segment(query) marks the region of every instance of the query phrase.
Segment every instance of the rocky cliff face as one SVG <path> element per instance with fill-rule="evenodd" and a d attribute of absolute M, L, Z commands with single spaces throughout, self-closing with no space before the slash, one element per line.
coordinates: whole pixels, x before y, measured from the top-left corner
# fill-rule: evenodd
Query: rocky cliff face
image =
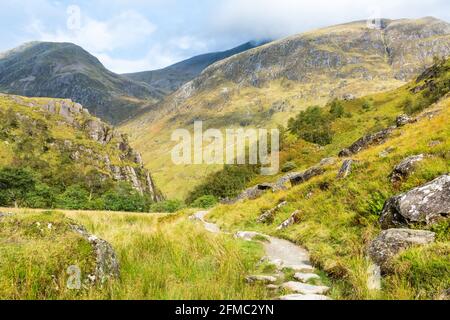
<path fill-rule="evenodd" d="M 32 126 L 43 128 L 40 132 L 39 137 L 35 137 L 36 145 L 39 145 L 41 136 L 48 136 L 39 149 L 44 149 L 46 153 L 55 153 L 57 158 L 63 154 L 67 154 L 70 162 L 81 164 L 86 168 L 91 167 L 100 172 L 104 179 L 110 178 L 118 182 L 128 182 L 140 193 L 149 195 L 153 201 L 159 201 L 163 198 L 160 192 L 156 188 L 150 173 L 144 167 L 141 156 L 129 144 L 127 136 L 118 132 L 113 127 L 90 115 L 89 111 L 79 104 L 70 100 L 52 99 L 32 99 L 23 97 L 0 94 L 0 111 L 13 112 L 14 119 L 21 119 Z M 7 132 L 11 124 L 5 128 L 6 143 L 13 146 L 22 139 L 22 135 Z M 68 132 L 66 136 L 65 131 L 75 134 L 75 139 Z M 45 122 L 40 119 L 43 113 Z"/>

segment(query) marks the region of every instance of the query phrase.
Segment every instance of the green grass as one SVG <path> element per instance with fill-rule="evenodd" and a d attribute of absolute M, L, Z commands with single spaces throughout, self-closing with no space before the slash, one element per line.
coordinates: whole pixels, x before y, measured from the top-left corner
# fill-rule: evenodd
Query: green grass
<path fill-rule="evenodd" d="M 39 237 L 30 243 L 27 252 L 21 239 L 13 243 L 0 236 L 0 251 L 2 255 L 0 266 L 0 297 L 6 299 L 157 299 L 267 299 L 267 293 L 264 287 L 246 284 L 245 276 L 251 273 L 262 254 L 262 247 L 257 244 L 237 241 L 228 236 L 210 234 L 204 230 L 202 225 L 187 220 L 187 212 L 173 215 L 112 213 L 100 212 L 65 212 L 64 216 L 72 219 L 86 226 L 90 232 L 110 242 L 116 250 L 121 266 L 121 278 L 100 287 L 78 292 L 65 289 L 66 276 L 64 273 L 68 265 L 78 263 L 75 258 L 82 256 L 86 262 L 90 259 L 82 255 L 84 251 L 67 241 L 71 236 L 67 234 L 55 236 L 49 250 L 43 249 L 50 244 Z M 19 220 L 29 221 L 31 216 L 46 220 L 48 216 L 37 215 L 19 210 Z M 53 290 L 50 280 L 52 274 L 57 275 L 60 291 Z M 14 269 L 19 251 L 23 266 Z M 62 215 L 52 213 L 49 219 L 65 219 Z"/>
<path fill-rule="evenodd" d="M 229 230 L 253 230 L 285 238 L 304 246 L 309 250 L 314 264 L 326 273 L 332 284 L 331 297 L 338 299 L 440 299 L 450 277 L 450 264 L 448 258 L 448 224 L 433 226 L 433 231 L 437 232 L 437 244 L 408 250 L 397 260 L 392 274 L 384 279 L 382 292 L 375 292 L 367 289 L 368 271 L 367 246 L 381 231 L 378 223 L 379 215 L 386 200 L 392 196 L 421 185 L 443 174 L 450 172 L 450 131 L 448 127 L 450 120 L 450 98 L 445 98 L 430 110 L 440 110 L 439 114 L 430 119 L 425 118 L 417 123 L 408 125 L 395 131 L 385 144 L 372 147 L 352 157 L 357 161 L 350 176 L 337 181 L 336 176 L 343 161 L 338 159 L 335 165 L 328 166 L 324 175 L 287 191 L 266 194 L 259 199 L 230 205 L 220 205 L 209 216 L 223 228 Z M 282 162 L 295 161 L 301 170 L 317 163 L 325 156 L 336 156 L 341 149 L 349 145 L 365 134 L 392 125 L 396 116 L 404 112 L 402 101 L 410 95 L 410 85 L 398 90 L 369 97 L 372 106 L 370 111 L 362 110 L 363 98 L 345 103 L 345 110 L 353 114 L 352 118 L 342 118 L 333 123 L 335 135 L 331 144 L 320 150 L 301 140 L 291 140 L 282 152 Z M 395 165 L 408 156 L 424 153 L 430 156 L 418 165 L 413 174 L 399 185 L 392 185 L 389 176 Z M 262 225 L 255 222 L 264 209 L 275 207 L 283 199 L 290 203 L 280 210 L 271 224 Z M 276 227 L 291 215 L 294 210 L 300 210 L 300 222 L 282 232 L 276 231 Z M 392 149 L 387 157 L 381 157 L 380 153 L 388 148 Z M 258 177 L 251 184 L 267 181 L 267 177 Z M 434 140 L 441 144 L 430 145 Z"/>

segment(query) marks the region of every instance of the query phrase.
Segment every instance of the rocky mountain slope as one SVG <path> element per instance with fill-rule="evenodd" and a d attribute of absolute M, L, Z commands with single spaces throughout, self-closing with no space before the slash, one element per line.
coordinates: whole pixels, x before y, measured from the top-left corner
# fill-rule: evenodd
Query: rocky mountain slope
<path fill-rule="evenodd" d="M 221 168 L 208 166 L 198 170 L 198 166 L 172 166 L 170 159 L 170 150 L 174 144 L 170 140 L 170 133 L 177 128 L 191 128 L 194 120 L 204 120 L 204 127 L 220 129 L 234 127 L 264 126 L 268 127 L 285 124 L 290 117 L 312 105 L 323 105 L 335 98 L 343 98 L 350 100 L 372 93 L 385 91 L 399 87 L 431 65 L 434 57 L 450 55 L 450 24 L 432 17 L 414 20 L 383 20 L 380 29 L 368 28 L 365 21 L 356 22 L 315 30 L 270 43 L 236 55 L 211 65 L 196 78 L 182 87 L 155 108 L 124 125 L 121 129 L 130 134 L 130 142 L 142 151 L 144 162 L 155 174 L 155 178 L 163 189 L 173 196 L 183 196 L 210 172 Z"/>
<path fill-rule="evenodd" d="M 79 104 L 68 100 L 45 98 L 28 98 L 19 96 L 0 94 L 0 170 L 3 170 L 0 179 L 0 187 L 2 191 L 0 198 L 1 205 L 11 205 L 11 201 L 31 207 L 51 207 L 59 205 L 51 199 L 64 195 L 72 199 L 83 192 L 87 193 L 86 201 L 92 201 L 96 196 L 100 198 L 110 191 L 118 190 L 123 193 L 130 192 L 123 184 L 135 190 L 136 194 L 149 199 L 154 202 L 161 200 L 162 196 L 157 189 L 148 170 L 144 169 L 140 154 L 131 148 L 125 135 L 118 132 L 112 127 L 93 116 Z M 30 186 L 22 186 L 12 175 L 28 178 Z M 74 196 L 66 190 L 76 190 Z M 102 203 L 92 203 L 93 207 L 98 206 Z M 31 184 L 35 185 L 35 190 Z"/>
<path fill-rule="evenodd" d="M 124 74 L 124 76 L 136 81 L 144 82 L 168 94 L 172 93 L 181 87 L 181 86 L 197 77 L 205 69 L 209 66 L 219 61 L 234 55 L 257 47 L 268 42 L 248 42 L 232 49 L 220 52 L 209 53 L 193 57 L 170 66 L 163 69 L 136 73 Z"/>
<path fill-rule="evenodd" d="M 162 97 L 163 93 L 149 85 L 137 82 L 113 73 L 108 70 L 94 57 L 80 47 L 69 43 L 58 43 L 32 42 L 7 52 L 0 54 L 0 92 L 15 94 L 32 97 L 44 97 L 67 98 L 84 105 L 93 114 L 113 124 L 129 118 L 134 113 L 141 108 L 157 101 Z"/>

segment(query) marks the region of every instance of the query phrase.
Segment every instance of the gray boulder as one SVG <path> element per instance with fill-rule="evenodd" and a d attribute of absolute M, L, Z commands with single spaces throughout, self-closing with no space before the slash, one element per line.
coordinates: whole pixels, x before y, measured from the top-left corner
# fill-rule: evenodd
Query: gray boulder
<path fill-rule="evenodd" d="M 411 123 L 417 122 L 417 120 L 412 118 L 407 115 L 401 115 L 396 118 L 396 123 L 397 127 L 401 127 Z"/>
<path fill-rule="evenodd" d="M 301 173 L 297 173 L 290 176 L 290 181 L 292 185 L 292 186 L 296 186 L 306 182 L 315 177 L 323 174 L 325 171 L 323 168 L 319 167 L 313 167 Z"/>
<path fill-rule="evenodd" d="M 297 210 L 286 220 L 277 228 L 278 231 L 283 230 L 299 222 L 299 217 L 300 211 Z"/>
<path fill-rule="evenodd" d="M 341 168 L 338 173 L 337 178 L 340 179 L 346 178 L 351 172 L 353 163 L 354 163 L 354 160 L 350 159 L 346 160 L 345 160 Z"/>
<path fill-rule="evenodd" d="M 406 193 L 391 198 L 387 201 L 381 214 L 380 222 L 383 229 L 388 229 L 394 227 L 403 227 L 412 224 L 423 223 L 430 225 L 448 217 L 450 213 L 450 175 L 444 175 L 420 187 L 414 189 Z"/>
<path fill-rule="evenodd" d="M 368 253 L 372 260 L 385 271 L 388 269 L 388 265 L 391 259 L 402 251 L 416 245 L 426 245 L 435 242 L 435 233 L 421 230 L 401 229 L 390 229 L 382 232 L 370 245 Z"/>
<path fill-rule="evenodd" d="M 280 203 L 275 207 L 265 212 L 259 217 L 257 221 L 260 223 L 270 223 L 272 222 L 277 211 L 288 204 L 287 201 L 284 201 Z"/>
<path fill-rule="evenodd" d="M 413 171 L 414 170 L 417 163 L 422 161 L 426 158 L 425 157 L 422 153 L 421 155 L 412 156 L 405 159 L 396 166 L 393 171 L 391 175 L 391 181 L 394 183 L 398 182 L 407 178 Z"/>
<path fill-rule="evenodd" d="M 87 278 L 93 283 L 103 283 L 110 279 L 120 278 L 120 268 L 117 256 L 112 246 L 108 242 L 97 237 L 89 233 L 83 226 L 72 224 L 71 229 L 75 232 L 79 234 L 86 240 L 91 244 L 96 260 L 96 264 L 95 269 Z"/>
<path fill-rule="evenodd" d="M 367 135 L 361 138 L 354 143 L 349 147 L 343 150 L 339 153 L 339 157 L 347 157 L 356 154 L 365 149 L 373 145 L 379 145 L 385 142 L 395 128 L 396 127 L 390 127 L 379 132 L 372 134 Z"/>

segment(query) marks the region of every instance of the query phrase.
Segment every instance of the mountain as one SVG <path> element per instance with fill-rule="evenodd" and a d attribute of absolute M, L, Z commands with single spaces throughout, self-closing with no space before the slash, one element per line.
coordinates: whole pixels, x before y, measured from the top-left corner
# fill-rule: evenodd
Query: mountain
<path fill-rule="evenodd" d="M 126 136 L 92 115 L 79 104 L 68 100 L 45 98 L 30 98 L 12 95 L 0 94 L 0 206 L 9 206 L 15 202 L 22 206 L 46 208 L 59 207 L 75 209 L 98 209 L 108 207 L 111 211 L 117 205 L 126 211 L 126 198 L 134 199 L 136 206 L 146 201 L 155 202 L 162 199 L 148 170 L 144 169 L 140 154 L 130 147 Z M 141 211 L 145 207 L 134 207 L 135 210 Z"/>
<path fill-rule="evenodd" d="M 420 19 L 383 20 L 379 28 L 369 28 L 364 20 L 325 28 L 296 35 L 249 50 L 220 61 L 208 67 L 197 77 L 183 86 L 156 107 L 137 118 L 124 124 L 121 129 L 129 134 L 131 143 L 141 151 L 146 166 L 151 169 L 161 188 L 170 195 L 183 197 L 213 171 L 221 167 L 204 166 L 201 171 L 198 166 L 176 166 L 171 163 L 170 151 L 174 144 L 171 140 L 171 132 L 179 127 L 191 129 L 194 120 L 204 120 L 204 127 L 221 129 L 233 127 L 263 126 L 268 127 L 286 124 L 289 118 L 311 105 L 324 105 L 332 99 L 344 97 L 349 100 L 369 94 L 398 88 L 431 65 L 435 57 L 450 55 L 450 24 L 437 19 L 429 17 Z"/>
<path fill-rule="evenodd" d="M 183 85 L 198 76 L 205 69 L 216 62 L 267 43 L 269 41 L 255 42 L 248 42 L 232 49 L 220 52 L 209 53 L 197 56 L 180 62 L 160 70 L 142 72 L 136 73 L 124 74 L 124 76 L 133 80 L 146 83 L 168 94 L 173 92 L 180 88 Z"/>
<path fill-rule="evenodd" d="M 70 43 L 31 42 L 0 55 L 0 92 L 8 93 L 32 97 L 44 97 L 67 98 L 82 104 L 88 108 L 91 113 L 111 123 L 117 123 L 126 119 L 141 108 L 157 101 L 162 97 L 163 93 L 143 83 L 139 83 L 108 71 L 96 58 L 80 47 Z"/>

